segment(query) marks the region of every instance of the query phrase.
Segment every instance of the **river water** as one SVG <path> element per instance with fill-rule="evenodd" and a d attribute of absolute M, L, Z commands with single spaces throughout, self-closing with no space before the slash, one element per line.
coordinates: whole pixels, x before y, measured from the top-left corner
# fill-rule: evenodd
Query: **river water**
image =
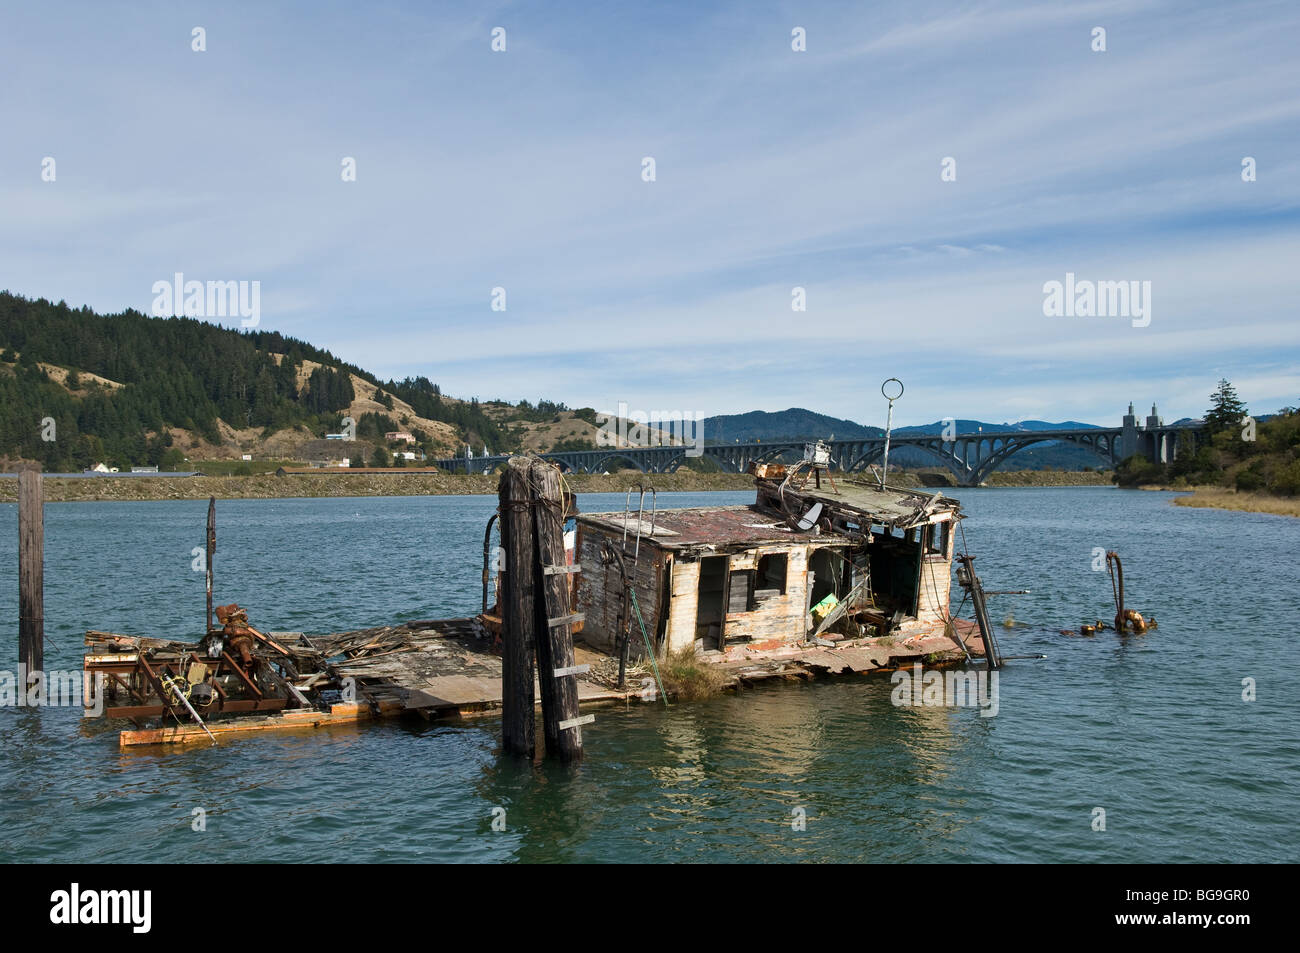
<path fill-rule="evenodd" d="M 895 707 L 888 678 L 858 677 L 765 687 L 697 703 L 595 709 L 582 766 L 522 765 L 498 758 L 499 722 L 428 723 L 396 720 L 366 726 L 246 737 L 212 746 L 118 750 L 115 731 L 85 730 L 77 708 L 0 709 L 0 859 L 7 861 L 848 861 L 1295 862 L 1300 758 L 1300 704 L 1290 680 L 1297 671 L 1300 520 L 1172 506 L 1170 494 L 1095 487 L 961 490 L 966 541 L 988 589 L 1032 589 L 1030 595 L 991 598 L 996 623 L 1013 613 L 1015 627 L 999 630 L 1004 654 L 1046 654 L 1044 661 L 1010 661 L 1000 675 L 998 714 L 982 718 L 977 707 Z M 401 619 L 452 617 L 477 612 L 483 528 L 496 502 L 493 497 L 219 501 L 216 598 L 245 605 L 254 624 L 264 630 L 337 631 Z M 204 576 L 192 568 L 193 549 L 203 545 L 206 502 L 52 503 L 46 506 L 46 668 L 78 670 L 85 628 L 192 639 L 203 625 Z M 1097 550 L 1116 549 L 1124 558 L 1129 605 L 1158 618 L 1159 628 L 1142 636 L 1065 637 L 1059 630 L 1113 615 L 1108 575 L 1093 568 Z M 0 504 L 0 622 L 7 670 L 16 659 L 16 507 Z M 752 493 L 662 494 L 660 506 L 750 502 Z M 622 496 L 585 495 L 583 510 L 622 509 Z M 1256 700 L 1242 700 L 1246 678 L 1254 679 Z"/>

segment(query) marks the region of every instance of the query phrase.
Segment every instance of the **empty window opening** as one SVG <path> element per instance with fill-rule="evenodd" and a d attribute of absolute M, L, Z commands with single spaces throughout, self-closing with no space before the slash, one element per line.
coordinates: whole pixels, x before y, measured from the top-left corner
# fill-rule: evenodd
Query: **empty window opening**
<path fill-rule="evenodd" d="M 724 601 L 727 573 L 727 556 L 713 556 L 701 558 L 700 563 L 696 625 L 696 640 L 702 640 L 704 649 L 718 649 L 722 647 L 723 628 L 725 623 Z"/>
<path fill-rule="evenodd" d="M 950 523 L 946 522 L 931 523 L 925 535 L 925 554 L 941 556 L 946 555 L 949 536 Z"/>
<path fill-rule="evenodd" d="M 737 570 L 730 573 L 728 608 L 728 613 L 737 613 L 749 611 L 753 606 L 756 571 L 752 570 Z"/>
<path fill-rule="evenodd" d="M 775 590 L 775 594 L 780 595 L 786 594 L 788 569 L 788 555 L 784 553 L 762 555 L 759 559 L 757 565 L 757 589 L 761 591 L 766 590 Z"/>

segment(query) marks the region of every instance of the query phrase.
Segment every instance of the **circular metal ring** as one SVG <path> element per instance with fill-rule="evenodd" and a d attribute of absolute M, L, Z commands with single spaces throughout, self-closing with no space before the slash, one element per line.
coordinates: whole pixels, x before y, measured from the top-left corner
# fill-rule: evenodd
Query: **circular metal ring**
<path fill-rule="evenodd" d="M 898 378 L 890 378 L 882 383 L 881 389 L 882 395 L 891 401 L 895 400 L 901 397 L 904 391 L 903 383 Z M 887 393 L 886 386 L 891 382 L 898 384 L 898 393 L 892 396 Z"/>

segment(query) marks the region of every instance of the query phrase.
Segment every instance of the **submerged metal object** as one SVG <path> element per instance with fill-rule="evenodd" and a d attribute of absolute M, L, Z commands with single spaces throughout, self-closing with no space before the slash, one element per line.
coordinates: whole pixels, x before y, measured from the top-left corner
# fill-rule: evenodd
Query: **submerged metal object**
<path fill-rule="evenodd" d="M 1118 554 L 1114 551 L 1107 551 L 1106 560 L 1111 579 L 1116 611 L 1114 626 L 1118 633 L 1130 632 L 1140 635 L 1148 630 L 1148 624 L 1141 614 L 1135 610 L 1125 608 L 1125 595 L 1122 563 Z"/>

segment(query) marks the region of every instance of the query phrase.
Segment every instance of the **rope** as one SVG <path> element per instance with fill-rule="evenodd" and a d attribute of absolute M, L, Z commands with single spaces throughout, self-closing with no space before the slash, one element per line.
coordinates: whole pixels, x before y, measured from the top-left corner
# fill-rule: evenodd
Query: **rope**
<path fill-rule="evenodd" d="M 644 625 L 635 591 L 630 585 L 629 590 L 632 603 L 647 652 L 651 660 L 660 693 L 666 707 L 670 705 L 668 699 L 657 664 L 656 658 Z"/>
<path fill-rule="evenodd" d="M 963 556 L 969 554 L 968 544 L 967 544 L 964 533 L 964 526 L 959 519 L 956 524 L 961 534 L 961 552 Z M 970 590 L 963 589 L 964 594 L 956 612 L 950 614 L 950 620 L 955 620 L 960 614 L 966 603 L 970 595 Z"/>

